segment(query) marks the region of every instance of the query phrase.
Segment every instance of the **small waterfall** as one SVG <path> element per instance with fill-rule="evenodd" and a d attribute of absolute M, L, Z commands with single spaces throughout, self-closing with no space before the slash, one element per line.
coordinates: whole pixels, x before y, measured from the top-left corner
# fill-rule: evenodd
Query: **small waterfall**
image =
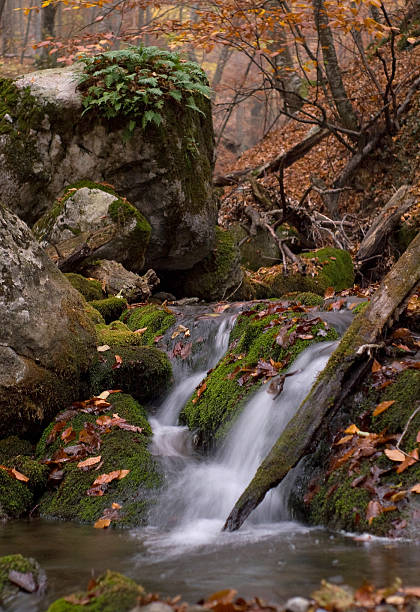
<path fill-rule="evenodd" d="M 191 442 L 188 428 L 177 426 L 178 416 L 193 391 L 205 377 L 208 370 L 215 366 L 228 349 L 229 337 L 236 315 L 224 315 L 220 320 L 210 319 L 206 331 L 207 338 L 197 345 L 198 349 L 191 360 L 176 360 L 174 370 L 175 383 L 170 393 L 159 408 L 154 418 L 150 418 L 150 423 L 154 434 L 152 452 L 163 457 L 183 457 L 191 454 Z M 197 341 L 202 331 L 201 325 L 196 325 L 190 332 L 192 341 Z"/>
<path fill-rule="evenodd" d="M 327 342 L 313 345 L 303 351 L 290 369 L 301 371 L 286 379 L 283 391 L 275 401 L 263 385 L 248 402 L 232 428 L 223 445 L 215 456 L 206 460 L 184 455 L 184 459 L 169 475 L 169 486 L 162 495 L 154 514 L 156 527 L 169 533 L 165 535 L 166 544 L 183 546 L 204 544 L 217 537 L 231 508 L 253 477 L 257 468 L 310 389 L 317 375 L 325 366 L 337 343 Z M 255 514 L 253 521 L 264 522 L 285 517 L 284 500 L 279 487 L 268 495 Z M 181 409 L 181 384 L 162 408 L 161 423 L 166 419 L 166 414 L 170 412 L 173 424 L 176 413 L 173 402 Z M 157 436 L 155 443 L 156 452 L 163 455 L 168 451 L 159 435 L 159 428 L 164 426 L 153 423 Z M 172 426 L 172 434 L 176 439 L 178 427 Z M 174 443 L 174 454 L 181 455 Z M 191 380 L 189 391 L 194 387 Z"/>

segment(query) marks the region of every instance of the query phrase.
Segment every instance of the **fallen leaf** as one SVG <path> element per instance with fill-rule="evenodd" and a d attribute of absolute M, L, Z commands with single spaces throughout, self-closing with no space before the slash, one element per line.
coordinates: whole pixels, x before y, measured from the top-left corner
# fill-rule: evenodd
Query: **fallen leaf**
<path fill-rule="evenodd" d="M 385 454 L 391 461 L 400 462 L 404 461 L 405 458 L 405 454 L 401 451 L 397 449 L 385 449 L 384 452 Z"/>
<path fill-rule="evenodd" d="M 419 483 L 415 485 L 409 490 L 413 493 L 415 493 L 420 494 L 420 483 Z"/>
<path fill-rule="evenodd" d="M 95 522 L 94 527 L 94 528 L 99 529 L 103 529 L 109 527 L 111 520 L 107 518 L 101 518 Z"/>
<path fill-rule="evenodd" d="M 325 299 L 329 299 L 333 297 L 335 295 L 335 291 L 334 287 L 330 286 L 332 287 L 328 287 L 325 291 L 324 296 Z"/>
<path fill-rule="evenodd" d="M 100 345 L 102 346 L 98 346 L 97 349 L 98 352 L 105 352 L 109 350 L 110 350 L 111 347 L 108 345 Z"/>
<path fill-rule="evenodd" d="M 339 445 L 344 444 L 348 442 L 353 439 L 353 435 L 351 434 L 350 434 L 343 437 L 338 441 L 334 444 L 337 445 Z"/>
<path fill-rule="evenodd" d="M 372 521 L 381 514 L 383 513 L 383 508 L 380 503 L 376 500 L 371 500 L 368 504 L 366 514 L 366 519 L 368 520 L 368 524 L 371 525 Z"/>
<path fill-rule="evenodd" d="M 23 474 L 17 471 L 16 469 L 7 467 L 3 465 L 0 465 L 0 469 L 4 470 L 5 471 L 13 478 L 20 481 L 24 482 L 28 482 L 29 478 Z"/>
<path fill-rule="evenodd" d="M 391 499 L 392 502 L 397 502 L 405 498 L 407 492 L 406 490 L 402 490 L 393 494 L 390 499 Z"/>
<path fill-rule="evenodd" d="M 408 586 L 401 589 L 406 595 L 415 597 L 420 598 L 420 587 L 408 587 Z"/>
<path fill-rule="evenodd" d="M 381 364 L 375 359 L 374 360 L 371 368 L 371 372 L 374 373 L 379 372 L 382 368 Z"/>
<path fill-rule="evenodd" d="M 377 416 L 388 409 L 389 407 L 395 403 L 395 400 L 392 400 L 388 401 L 384 401 L 377 405 L 373 413 L 373 416 Z"/>
<path fill-rule="evenodd" d="M 134 333 L 141 335 L 142 334 L 149 328 L 147 327 L 143 327 L 145 328 L 140 328 L 134 331 Z"/>
<path fill-rule="evenodd" d="M 98 397 L 100 399 L 105 400 L 109 397 L 110 393 L 111 392 L 107 390 L 105 391 L 104 391 L 96 397 Z"/>
<path fill-rule="evenodd" d="M 127 476 L 130 470 L 116 470 L 109 473 L 105 473 L 97 477 L 93 483 L 93 486 L 97 485 L 108 484 L 116 479 L 120 480 Z"/>
<path fill-rule="evenodd" d="M 77 465 L 78 468 L 82 468 L 89 467 L 95 465 L 101 461 L 101 456 L 97 456 L 95 457 L 91 457 L 83 461 L 80 461 Z"/>

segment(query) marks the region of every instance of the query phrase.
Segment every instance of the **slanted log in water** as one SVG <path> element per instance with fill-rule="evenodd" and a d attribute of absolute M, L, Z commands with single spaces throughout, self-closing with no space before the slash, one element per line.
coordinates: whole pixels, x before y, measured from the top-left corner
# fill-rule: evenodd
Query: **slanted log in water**
<path fill-rule="evenodd" d="M 252 481 L 237 502 L 225 523 L 224 530 L 233 531 L 239 529 L 248 516 L 262 501 L 269 490 L 277 486 L 302 457 L 310 452 L 319 431 L 326 418 L 330 418 L 340 407 L 342 401 L 357 383 L 370 364 L 371 352 L 380 340 L 383 331 L 399 314 L 404 306 L 404 302 L 420 280 L 420 232 L 382 282 L 367 308 L 356 317 L 309 394 L 287 426 L 257 471 Z"/>

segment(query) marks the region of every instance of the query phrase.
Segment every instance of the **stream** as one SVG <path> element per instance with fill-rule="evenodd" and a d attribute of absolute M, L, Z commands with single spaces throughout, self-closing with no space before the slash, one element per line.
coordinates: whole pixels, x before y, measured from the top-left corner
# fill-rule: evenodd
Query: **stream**
<path fill-rule="evenodd" d="M 259 596 L 269 601 L 280 603 L 292 595 L 309 595 L 323 578 L 338 584 L 343 582 L 356 586 L 366 578 L 381 587 L 399 576 L 408 584 L 417 584 L 420 548 L 412 542 L 355 536 L 304 526 L 292 520 L 287 511 L 288 493 L 293 484 L 293 470 L 279 487 L 269 493 L 241 530 L 235 533 L 221 532 L 225 520 L 236 501 L 252 478 L 257 468 L 310 389 L 318 373 L 322 371 L 337 342 L 324 342 L 312 345 L 302 353 L 289 369 L 298 373 L 287 378 L 282 392 L 274 401 L 264 385 L 254 393 L 233 425 L 223 444 L 213 456 L 204 458 L 195 453 L 191 433 L 184 427 L 177 425 L 179 413 L 195 388 L 226 351 L 235 316 L 226 312 L 217 317 L 206 316 L 202 311 L 190 307 L 187 325 L 199 349 L 187 359 L 174 359 L 174 384 L 172 390 L 150 419 L 154 434 L 152 451 L 164 464 L 167 484 L 151 514 L 148 527 L 129 530 L 96 530 L 91 527 L 41 520 L 11 522 L 0 527 L 0 555 L 16 553 L 35 557 L 47 572 L 49 587 L 43 602 L 33 598 L 10 609 L 19 612 L 43 611 L 57 597 L 85 587 L 92 571 L 96 575 L 108 568 L 131 576 L 149 591 L 158 592 L 165 596 L 181 594 L 183 599 L 192 603 L 223 588 L 236 588 L 243 597 Z M 350 312 L 327 313 L 328 322 L 342 333 L 350 321 Z"/>

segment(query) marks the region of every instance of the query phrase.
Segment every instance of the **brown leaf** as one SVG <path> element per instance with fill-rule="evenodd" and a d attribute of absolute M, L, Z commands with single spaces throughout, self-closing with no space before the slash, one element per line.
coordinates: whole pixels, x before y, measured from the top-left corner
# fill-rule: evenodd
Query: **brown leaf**
<path fill-rule="evenodd" d="M 93 486 L 97 485 L 108 484 L 114 480 L 118 479 L 119 480 L 123 479 L 131 470 L 116 470 L 109 473 L 102 474 L 95 479 Z"/>
<path fill-rule="evenodd" d="M 399 474 L 403 472 L 409 467 L 413 465 L 418 461 L 419 457 L 418 453 L 418 449 L 414 449 L 410 454 L 409 456 L 406 455 L 403 462 L 398 466 L 396 471 Z"/>
<path fill-rule="evenodd" d="M 164 337 L 163 333 L 162 335 L 155 336 L 154 341 L 155 345 L 156 344 Z"/>
<path fill-rule="evenodd" d="M 142 334 L 148 329 L 147 325 L 146 327 L 140 328 L 134 331 L 134 333 L 141 335 Z"/>
<path fill-rule="evenodd" d="M 108 518 L 101 518 L 95 522 L 94 527 L 94 528 L 99 529 L 103 529 L 109 527 L 111 520 Z"/>
<path fill-rule="evenodd" d="M 388 409 L 389 407 L 395 403 L 395 400 L 392 400 L 388 401 L 384 401 L 377 405 L 373 413 L 373 416 L 377 416 Z"/>
<path fill-rule="evenodd" d="M 325 291 L 324 296 L 325 299 L 329 299 L 333 297 L 335 295 L 335 291 L 334 287 L 330 286 L 332 287 L 328 287 Z"/>
<path fill-rule="evenodd" d="M 65 429 L 67 425 L 66 421 L 60 421 L 62 422 L 57 422 L 53 427 L 50 433 L 47 438 L 46 443 L 48 445 L 52 443 L 56 438 L 59 432 L 60 432 Z"/>
<path fill-rule="evenodd" d="M 392 502 L 397 502 L 405 498 L 407 492 L 406 490 L 402 490 L 393 494 L 390 498 Z"/>
<path fill-rule="evenodd" d="M 0 469 L 4 470 L 5 471 L 13 478 L 19 481 L 24 482 L 28 482 L 29 478 L 15 469 L 14 468 L 10 468 L 3 465 L 0 465 Z"/>
<path fill-rule="evenodd" d="M 408 587 L 408 586 L 401 589 L 406 595 L 411 596 L 418 598 L 420 598 L 420 587 Z"/>
<path fill-rule="evenodd" d="M 382 367 L 380 363 L 375 359 L 374 360 L 371 368 L 371 372 L 374 373 L 381 371 Z"/>
<path fill-rule="evenodd" d="M 101 456 L 97 456 L 95 457 L 91 457 L 83 461 L 80 461 L 77 465 L 78 468 L 83 468 L 90 467 L 97 464 L 101 461 Z"/>
<path fill-rule="evenodd" d="M 62 432 L 61 437 L 62 440 L 67 443 L 75 439 L 76 435 L 74 431 L 72 426 L 69 426 Z"/>
<path fill-rule="evenodd" d="M 368 522 L 370 526 L 373 520 L 373 519 L 383 513 L 383 508 L 380 503 L 376 500 L 371 500 L 368 504 L 366 514 L 366 518 Z"/>
<path fill-rule="evenodd" d="M 403 452 L 397 449 L 385 449 L 384 452 L 385 454 L 391 461 L 400 462 L 404 461 L 406 456 Z"/>

